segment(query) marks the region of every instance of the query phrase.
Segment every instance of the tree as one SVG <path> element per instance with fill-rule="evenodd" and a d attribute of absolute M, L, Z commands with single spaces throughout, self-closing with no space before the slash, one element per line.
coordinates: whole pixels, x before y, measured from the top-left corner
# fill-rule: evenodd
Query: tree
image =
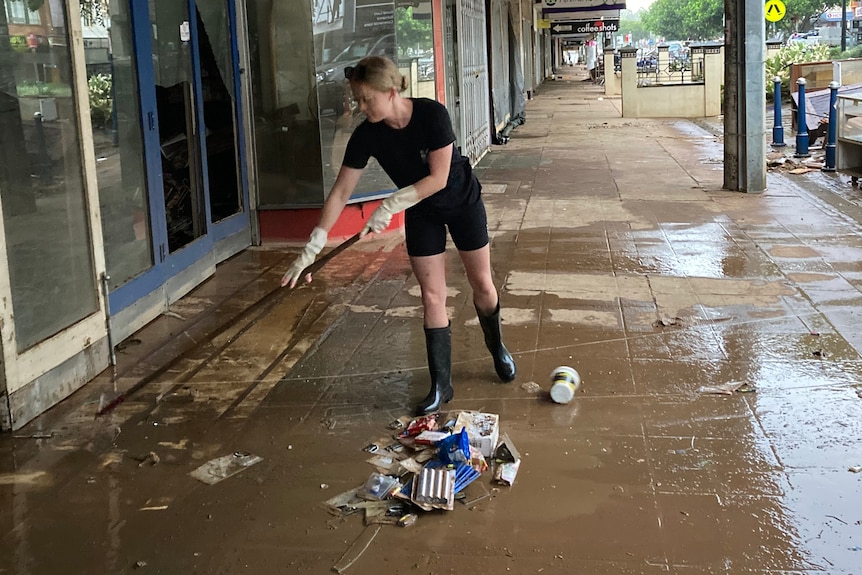
<path fill-rule="evenodd" d="M 642 20 L 647 30 L 663 37 L 677 39 L 693 39 L 704 40 L 722 37 L 724 14 L 723 0 L 657 0 L 642 16 Z M 767 23 L 767 32 L 770 37 L 780 32 L 786 34 L 796 31 L 807 31 L 812 28 L 821 14 L 835 3 L 822 0 L 784 0 L 786 8 L 785 17 L 777 23 Z"/>
<path fill-rule="evenodd" d="M 99 24 L 104 25 L 108 14 L 108 0 L 79 0 L 82 19 L 86 25 Z"/>
<path fill-rule="evenodd" d="M 396 34 L 398 49 L 400 55 L 408 55 L 408 48 L 412 49 L 412 53 L 419 54 L 433 49 L 432 28 L 430 19 L 426 20 L 415 19 L 413 15 L 413 11 L 412 7 L 398 7 L 396 10 Z"/>
<path fill-rule="evenodd" d="M 723 0 L 656 0 L 643 16 L 643 21 L 646 29 L 660 36 L 682 40 L 708 40 L 722 37 L 724 25 L 724 5 Z"/>
<path fill-rule="evenodd" d="M 621 17 L 619 27 L 619 34 L 632 34 L 632 43 L 636 43 L 641 40 L 650 38 L 650 33 L 645 28 L 643 23 L 639 15 L 632 16 L 631 11 L 627 14 L 621 14 Z"/>
<path fill-rule="evenodd" d="M 822 0 L 786 0 L 786 13 L 784 18 L 775 24 L 775 30 L 789 33 L 797 31 L 807 31 L 811 29 L 821 14 L 834 4 L 831 2 L 827 4 Z"/>

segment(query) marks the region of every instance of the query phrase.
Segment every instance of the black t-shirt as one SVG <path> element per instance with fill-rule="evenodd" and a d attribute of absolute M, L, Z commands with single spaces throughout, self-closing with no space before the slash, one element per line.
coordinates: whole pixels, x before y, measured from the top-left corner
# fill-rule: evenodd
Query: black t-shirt
<path fill-rule="evenodd" d="M 399 189 L 414 184 L 430 174 L 427 156 L 430 151 L 438 150 L 456 141 L 447 109 L 441 104 L 428 98 L 412 98 L 413 112 L 408 125 L 402 129 L 395 129 L 383 122 L 371 123 L 367 119 L 358 126 L 350 137 L 344 156 L 343 165 L 357 169 L 365 168 L 370 157 L 374 157 Z M 451 166 L 446 187 L 425 199 L 416 206 L 447 212 L 479 201 L 481 186 L 473 175 L 469 161 L 453 146 Z"/>

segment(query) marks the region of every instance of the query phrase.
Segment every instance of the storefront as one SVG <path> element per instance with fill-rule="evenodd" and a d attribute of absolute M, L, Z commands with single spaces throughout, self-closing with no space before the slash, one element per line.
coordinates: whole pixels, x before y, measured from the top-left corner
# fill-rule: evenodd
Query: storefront
<path fill-rule="evenodd" d="M 335 178 L 348 137 L 360 120 L 343 71 L 367 54 L 386 54 L 395 60 L 409 81 L 408 95 L 444 99 L 436 80 L 442 76 L 434 48 L 440 49 L 442 34 L 433 32 L 434 11 L 443 12 L 440 0 L 389 1 L 341 0 L 4 0 L 0 16 L 0 175 L 2 217 L 0 281 L 3 378 L 0 382 L 0 429 L 17 428 L 73 392 L 109 365 L 112 347 L 166 310 L 170 305 L 214 273 L 217 264 L 255 242 L 306 237 Z M 354 196 L 347 216 L 393 187 L 382 171 L 371 165 Z"/>
<path fill-rule="evenodd" d="M 0 187 L 4 267 L 0 266 L 0 289 L 3 293 L 2 341 L 5 377 L 2 386 L 2 428 L 16 428 L 83 385 L 109 364 L 111 339 L 118 342 L 148 322 L 213 273 L 216 264 L 251 244 L 252 237 L 240 66 L 237 4 L 232 0 L 218 2 L 157 0 L 95 2 L 91 0 L 4 0 L 0 18 Z"/>

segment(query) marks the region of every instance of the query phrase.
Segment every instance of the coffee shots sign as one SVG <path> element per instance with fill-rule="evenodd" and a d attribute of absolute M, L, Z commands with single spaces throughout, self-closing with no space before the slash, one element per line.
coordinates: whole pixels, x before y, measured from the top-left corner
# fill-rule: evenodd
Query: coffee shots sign
<path fill-rule="evenodd" d="M 610 32 L 617 32 L 619 29 L 619 20 L 579 20 L 577 21 L 556 21 L 551 24 L 551 31 L 553 35 L 557 35 L 578 34 L 577 35 Z"/>

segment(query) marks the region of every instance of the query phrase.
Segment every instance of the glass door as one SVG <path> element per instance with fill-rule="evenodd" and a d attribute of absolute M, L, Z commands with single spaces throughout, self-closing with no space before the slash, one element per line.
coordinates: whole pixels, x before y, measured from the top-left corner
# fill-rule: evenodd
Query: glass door
<path fill-rule="evenodd" d="M 196 12 L 197 47 L 199 56 L 201 91 L 203 103 L 203 120 L 205 128 L 206 174 L 211 223 L 216 225 L 216 237 L 220 236 L 217 225 L 242 212 L 247 212 L 247 208 L 243 201 L 244 181 L 240 151 L 239 120 L 241 116 L 239 83 L 235 63 L 238 59 L 235 39 L 236 28 L 232 3 L 227 0 L 215 1 L 199 1 L 195 2 Z"/>
<path fill-rule="evenodd" d="M 189 6 L 186 2 L 174 0 L 149 0 L 152 41 L 152 52 L 164 203 L 164 216 L 167 233 L 167 243 L 160 246 L 160 257 L 175 253 L 207 233 L 206 207 L 203 195 L 204 183 L 202 164 L 202 148 L 196 76 L 194 61 L 197 46 L 192 41 L 192 31 Z"/>
<path fill-rule="evenodd" d="M 148 0 L 144 2 L 110 0 L 110 71 L 113 118 L 106 118 L 105 149 L 97 158 L 116 156 L 114 161 L 101 164 L 99 179 L 106 236 L 111 312 L 113 316 L 149 294 L 165 291 L 168 301 L 182 294 L 167 294 L 166 280 L 187 269 L 191 275 L 181 285 L 202 281 L 212 269 L 217 242 L 237 232 L 249 232 L 250 224 L 243 156 L 238 60 L 234 0 Z"/>
<path fill-rule="evenodd" d="M 167 231 L 167 256 L 174 253 L 209 233 L 214 241 L 248 226 L 248 211 L 241 158 L 242 141 L 238 127 L 241 115 L 237 61 L 235 8 L 233 0 L 205 1 L 149 0 L 153 53 L 153 61 Z"/>

